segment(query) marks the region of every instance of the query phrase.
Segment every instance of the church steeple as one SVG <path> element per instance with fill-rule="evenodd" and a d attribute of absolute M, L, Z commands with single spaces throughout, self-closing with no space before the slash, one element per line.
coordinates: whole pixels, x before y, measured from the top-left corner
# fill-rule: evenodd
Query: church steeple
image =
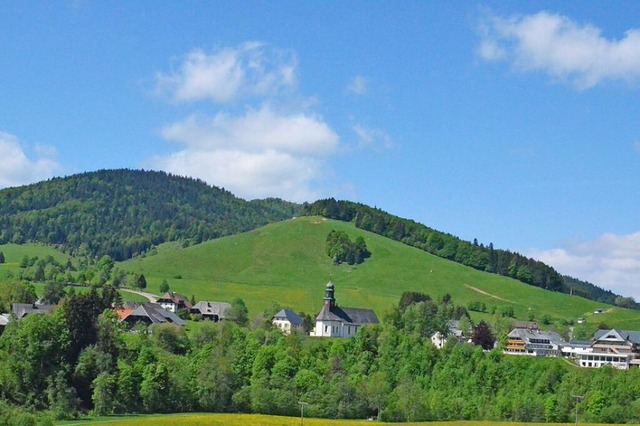
<path fill-rule="evenodd" d="M 329 281 L 326 286 L 324 301 L 324 305 L 328 307 L 330 309 L 334 307 L 335 305 L 334 288 L 334 284 L 330 281 Z"/>

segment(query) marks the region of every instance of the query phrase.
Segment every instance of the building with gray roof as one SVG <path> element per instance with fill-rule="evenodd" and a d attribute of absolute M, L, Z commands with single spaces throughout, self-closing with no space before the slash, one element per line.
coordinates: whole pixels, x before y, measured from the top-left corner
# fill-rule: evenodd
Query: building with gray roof
<path fill-rule="evenodd" d="M 562 348 L 566 343 L 562 337 L 558 333 L 551 331 L 541 331 L 537 329 L 521 328 L 515 328 L 507 335 L 507 344 L 504 350 L 504 354 L 518 355 L 541 356 L 560 356 L 562 353 Z"/>
<path fill-rule="evenodd" d="M 310 335 L 320 337 L 354 337 L 361 326 L 380 324 L 374 311 L 370 309 L 360 308 L 344 308 L 337 306 L 335 298 L 335 285 L 330 281 L 326 286 L 323 306 L 320 312 L 316 318 L 316 325 L 314 330 Z"/>
<path fill-rule="evenodd" d="M 272 322 L 274 326 L 281 330 L 285 334 L 290 334 L 293 330 L 297 329 L 301 329 L 303 325 L 303 319 L 293 311 L 289 309 L 283 309 L 277 313 L 273 317 Z"/>
<path fill-rule="evenodd" d="M 166 310 L 157 303 L 142 303 L 124 317 L 122 321 L 132 326 L 138 323 L 142 323 L 146 325 L 159 324 L 174 324 L 178 326 L 184 326 L 185 322 L 174 313 Z"/>
<path fill-rule="evenodd" d="M 228 313 L 231 308 L 231 304 L 224 302 L 201 301 L 193 305 L 190 309 L 190 313 L 200 315 L 203 319 L 210 320 L 214 322 L 218 322 L 222 320 L 226 320 L 228 317 Z"/>
<path fill-rule="evenodd" d="M 52 312 L 57 306 L 55 305 L 38 304 L 22 303 L 14 303 L 12 306 L 12 314 L 16 319 L 20 319 L 27 315 L 34 314 L 47 314 Z"/>

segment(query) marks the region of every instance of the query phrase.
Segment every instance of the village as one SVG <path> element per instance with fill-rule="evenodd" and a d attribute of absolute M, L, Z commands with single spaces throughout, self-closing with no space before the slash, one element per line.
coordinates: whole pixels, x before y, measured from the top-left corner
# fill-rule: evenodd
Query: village
<path fill-rule="evenodd" d="M 591 340 L 566 340 L 555 331 L 541 329 L 535 321 L 513 321 L 511 330 L 502 343 L 494 341 L 493 348 L 501 348 L 504 355 L 564 358 L 575 362 L 579 367 L 598 368 L 607 365 L 617 369 L 640 368 L 640 331 L 598 329 Z M 181 311 L 187 312 L 194 318 L 216 323 L 230 319 L 229 314 L 232 307 L 230 303 L 213 301 L 200 301 L 193 304 L 184 296 L 174 292 L 167 292 L 153 302 L 144 303 L 128 302 L 114 309 L 120 320 L 132 329 L 137 325 L 151 326 L 157 324 L 171 324 L 183 328 L 187 323 L 177 314 Z M 315 326 L 308 333 L 310 337 L 329 338 L 354 338 L 361 327 L 380 324 L 376 314 L 372 309 L 341 307 L 336 303 L 335 286 L 330 280 L 326 285 L 323 304 L 315 320 Z M 19 320 L 31 314 L 50 314 L 57 306 L 38 302 L 31 304 L 18 303 L 12 305 L 12 312 L 0 314 L 0 332 L 11 320 Z M 434 332 L 430 339 L 436 348 L 442 349 L 449 339 L 454 339 L 459 343 L 471 343 L 471 330 L 461 330 L 460 321 L 450 320 L 447 324 L 447 333 Z M 293 333 L 303 333 L 303 319 L 291 309 L 282 309 L 271 318 L 272 325 L 286 335 Z M 602 313 L 602 309 L 595 309 L 594 314 Z"/>

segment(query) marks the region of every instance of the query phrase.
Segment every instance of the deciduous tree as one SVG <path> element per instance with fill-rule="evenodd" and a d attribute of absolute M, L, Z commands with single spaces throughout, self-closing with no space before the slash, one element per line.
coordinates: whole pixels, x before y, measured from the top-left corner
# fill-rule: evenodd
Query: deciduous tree
<path fill-rule="evenodd" d="M 485 321 L 481 320 L 474 328 L 471 338 L 472 343 L 483 348 L 483 349 L 488 350 L 492 349 L 494 344 L 495 339 L 488 324 Z"/>

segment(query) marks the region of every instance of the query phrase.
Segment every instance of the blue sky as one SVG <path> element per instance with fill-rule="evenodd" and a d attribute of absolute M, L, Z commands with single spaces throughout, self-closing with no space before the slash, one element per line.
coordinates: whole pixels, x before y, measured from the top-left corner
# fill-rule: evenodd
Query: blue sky
<path fill-rule="evenodd" d="M 640 3 L 629 1 L 608 3 L 606 9 L 584 2 L 224 2 L 112 2 L 92 1 L 40 2 L 5 0 L 0 5 L 0 188 L 21 185 L 52 177 L 107 168 L 146 168 L 197 177 L 246 199 L 276 196 L 293 201 L 309 201 L 330 196 L 365 203 L 463 238 L 522 252 L 555 266 L 559 271 L 640 298 L 640 227 L 636 217 L 640 203 Z"/>

